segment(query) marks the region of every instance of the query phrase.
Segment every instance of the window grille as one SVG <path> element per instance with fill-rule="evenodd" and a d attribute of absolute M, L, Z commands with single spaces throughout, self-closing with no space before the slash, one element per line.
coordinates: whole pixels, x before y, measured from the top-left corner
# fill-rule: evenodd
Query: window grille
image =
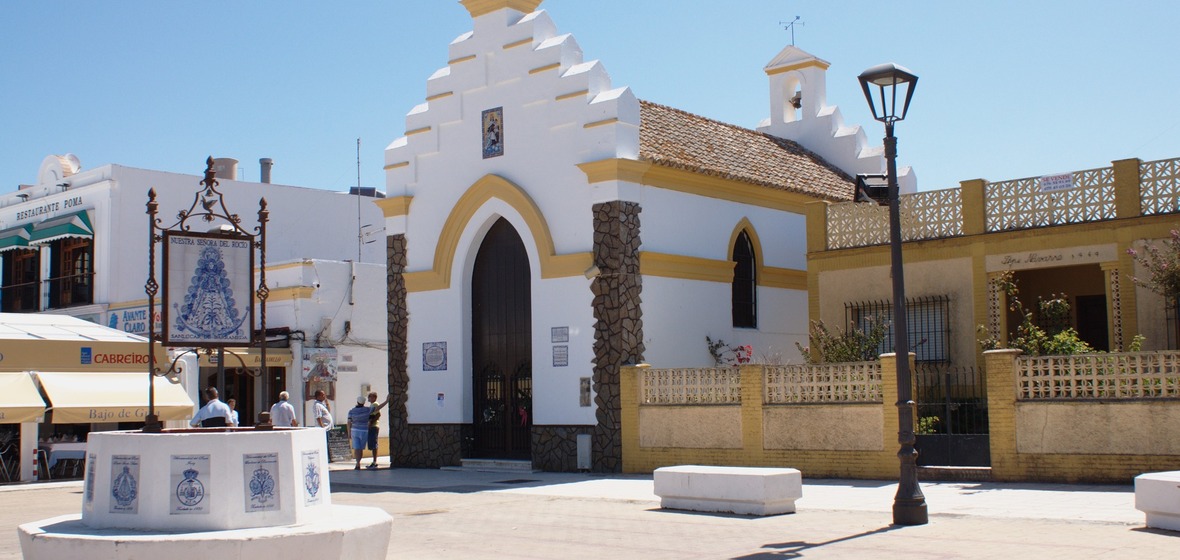
<path fill-rule="evenodd" d="M 914 353 L 917 362 L 950 362 L 950 298 L 944 295 L 907 299 L 906 304 L 907 329 L 910 347 L 910 351 Z M 873 320 L 887 325 L 885 336 L 878 348 L 878 354 L 894 352 L 893 317 L 893 306 L 891 300 L 845 303 L 846 319 L 846 330 L 856 330 L 867 333 Z"/>

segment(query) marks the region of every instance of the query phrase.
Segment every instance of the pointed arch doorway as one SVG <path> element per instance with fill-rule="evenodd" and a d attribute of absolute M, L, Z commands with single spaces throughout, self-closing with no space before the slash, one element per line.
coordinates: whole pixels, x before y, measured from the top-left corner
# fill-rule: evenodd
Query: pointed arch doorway
<path fill-rule="evenodd" d="M 531 459 L 532 393 L 531 350 L 531 276 L 527 253 L 518 232 L 504 219 L 500 218 L 487 233 L 476 256 L 471 282 L 471 306 L 473 383 L 473 457 L 480 458 Z"/>

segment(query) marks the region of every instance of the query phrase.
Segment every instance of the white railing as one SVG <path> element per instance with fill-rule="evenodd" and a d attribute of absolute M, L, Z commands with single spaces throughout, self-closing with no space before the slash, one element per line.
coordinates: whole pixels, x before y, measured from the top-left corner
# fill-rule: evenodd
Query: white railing
<path fill-rule="evenodd" d="M 641 405 L 661 404 L 741 404 L 741 376 L 737 367 L 723 368 L 645 369 L 641 377 Z"/>
<path fill-rule="evenodd" d="M 934 191 L 926 191 L 902 195 L 899 200 L 899 213 L 901 221 L 901 233 L 904 241 L 910 241 L 959 236 L 963 235 L 961 192 L 958 188 Z M 830 205 L 827 211 L 828 249 L 887 244 L 889 240 L 888 219 L 888 207 L 856 202 L 844 202 Z"/>
<path fill-rule="evenodd" d="M 1153 399 L 1180 398 L 1180 350 L 1135 353 L 1086 354 L 1066 356 L 1023 356 L 1016 358 L 1015 369 L 1018 400 L 1131 399 Z"/>
<path fill-rule="evenodd" d="M 1042 192 L 1040 179 L 1035 177 L 987 184 L 985 188 L 985 202 L 986 232 L 1005 231 L 1112 219 L 1116 217 L 1113 167 L 1072 172 L 1072 188 L 1049 192 Z"/>
<path fill-rule="evenodd" d="M 986 233 L 1107 220 L 1118 217 L 1115 201 L 1114 170 L 1112 166 L 1070 173 L 1070 188 L 1043 193 L 1041 177 L 1034 177 L 984 184 L 984 226 Z M 911 241 L 964 236 L 962 191 L 957 188 L 934 191 L 924 191 L 904 195 L 899 199 L 903 241 Z M 836 249 L 888 244 L 888 212 L 886 207 L 869 203 L 843 202 L 827 206 L 827 249 Z M 1180 213 L 1180 158 L 1141 163 L 1139 167 L 1139 205 L 1141 215 Z"/>
<path fill-rule="evenodd" d="M 880 362 L 870 361 L 831 364 L 766 366 L 764 402 L 767 404 L 836 403 L 882 403 L 882 378 Z"/>
<path fill-rule="evenodd" d="M 1140 189 L 1141 211 L 1144 215 L 1163 214 L 1180 211 L 1180 191 L 1177 187 L 1180 182 L 1180 158 L 1141 163 L 1140 168 Z"/>

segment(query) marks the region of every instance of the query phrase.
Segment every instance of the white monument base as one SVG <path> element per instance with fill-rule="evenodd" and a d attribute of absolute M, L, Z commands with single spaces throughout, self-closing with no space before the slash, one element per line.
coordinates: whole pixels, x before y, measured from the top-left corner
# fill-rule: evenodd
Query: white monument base
<path fill-rule="evenodd" d="M 139 531 L 111 528 L 92 528 L 83 523 L 78 513 L 20 525 L 18 530 L 24 560 L 125 560 L 147 558 L 183 560 L 282 558 L 305 558 L 363 560 L 381 560 L 386 559 L 393 519 L 381 509 L 369 507 L 330 505 L 330 514 L 317 522 L 302 525 L 196 532 L 172 531 Z"/>
<path fill-rule="evenodd" d="M 25 560 L 127 560 L 149 558 L 184 560 L 281 558 L 348 559 L 386 559 L 393 519 L 378 508 L 332 505 L 325 432 L 310 427 L 266 430 L 223 428 L 168 430 L 152 434 L 131 431 L 90 433 L 81 514 L 62 516 L 21 525 L 18 530 Z"/>

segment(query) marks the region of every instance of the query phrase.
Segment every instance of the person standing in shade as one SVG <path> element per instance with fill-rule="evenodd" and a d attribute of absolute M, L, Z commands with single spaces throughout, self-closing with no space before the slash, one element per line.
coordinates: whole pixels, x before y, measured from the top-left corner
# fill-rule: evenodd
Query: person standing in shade
<path fill-rule="evenodd" d="M 355 407 L 348 412 L 347 422 L 351 440 L 354 456 L 356 462 L 354 470 L 359 470 L 362 459 L 365 446 L 367 439 L 370 412 L 370 408 L 366 404 L 366 400 L 364 396 L 358 396 Z"/>
<path fill-rule="evenodd" d="M 368 422 L 368 429 L 367 440 L 368 448 L 372 453 L 372 463 L 366 467 L 374 470 L 378 465 L 378 459 L 377 459 L 379 435 L 379 420 L 381 416 L 380 410 L 389 403 L 389 396 L 381 403 L 377 404 L 378 393 L 375 391 L 370 391 L 368 397 L 370 414 Z"/>
<path fill-rule="evenodd" d="M 236 408 L 236 398 L 230 398 L 225 401 L 227 405 L 230 409 L 232 418 L 230 422 L 230 426 L 235 427 L 239 427 L 239 414 Z"/>
<path fill-rule="evenodd" d="M 230 425 L 233 417 L 230 407 L 218 399 L 219 393 L 215 387 L 208 387 L 205 391 L 207 402 L 198 412 L 190 422 L 190 426 L 195 427 L 199 426 L 204 427 L 224 427 Z"/>
<path fill-rule="evenodd" d="M 317 390 L 315 393 L 315 401 L 313 404 L 313 415 L 318 427 L 329 430 L 333 427 L 333 419 L 327 404 L 325 401 L 326 395 L 325 390 Z"/>
<path fill-rule="evenodd" d="M 288 402 L 289 394 L 286 390 L 279 393 L 279 401 L 274 404 L 270 410 L 272 424 L 275 426 L 289 427 L 297 427 L 298 425 L 295 416 L 295 408 Z"/>

